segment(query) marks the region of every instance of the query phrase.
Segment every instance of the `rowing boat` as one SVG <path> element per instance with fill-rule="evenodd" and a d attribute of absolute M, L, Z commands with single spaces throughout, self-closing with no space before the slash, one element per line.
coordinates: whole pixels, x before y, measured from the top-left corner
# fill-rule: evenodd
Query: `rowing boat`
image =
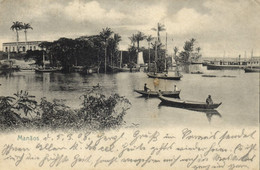
<path fill-rule="evenodd" d="M 147 76 L 150 78 L 167 79 L 168 80 L 180 80 L 182 76 L 183 75 L 177 76 L 170 76 L 163 74 L 162 75 L 154 74 L 147 73 Z"/>
<path fill-rule="evenodd" d="M 222 103 L 218 103 L 208 104 L 205 102 L 189 101 L 185 101 L 180 99 L 176 99 L 164 97 L 161 95 L 160 94 L 158 98 L 165 104 L 173 107 L 176 107 L 190 109 L 215 109 L 219 107 Z"/>
<path fill-rule="evenodd" d="M 149 97 L 157 97 L 159 96 L 158 92 L 154 91 L 150 91 L 138 90 L 133 90 L 136 92 L 144 96 Z M 163 95 L 162 96 L 168 97 L 179 98 L 180 90 L 178 91 L 161 91 L 159 92 Z"/>

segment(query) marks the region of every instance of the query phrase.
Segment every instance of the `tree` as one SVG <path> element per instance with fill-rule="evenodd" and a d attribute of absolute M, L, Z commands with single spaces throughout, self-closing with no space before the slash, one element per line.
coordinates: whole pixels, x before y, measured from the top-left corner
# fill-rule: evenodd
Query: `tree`
<path fill-rule="evenodd" d="M 132 36 L 127 38 L 131 39 L 130 40 L 132 45 L 135 47 L 136 38 L 135 34 L 132 34 Z"/>
<path fill-rule="evenodd" d="M 152 28 L 152 30 L 157 31 L 157 41 L 160 43 L 161 42 L 160 37 L 160 33 L 161 31 L 165 31 L 166 29 L 165 30 L 165 25 L 158 23 L 157 26 L 157 28 Z"/>
<path fill-rule="evenodd" d="M 110 49 L 111 55 L 111 65 L 113 65 L 113 59 L 115 55 L 118 51 L 118 47 L 120 40 L 121 42 L 121 37 L 120 35 L 116 33 L 115 35 L 114 33 L 114 37 L 109 39 L 108 44 L 108 49 Z"/>
<path fill-rule="evenodd" d="M 174 49 L 174 55 L 177 56 L 177 53 L 179 49 L 175 46 Z"/>
<path fill-rule="evenodd" d="M 100 32 L 100 36 L 102 41 L 103 41 L 105 50 L 105 58 L 104 63 L 105 61 L 104 65 L 105 63 L 105 74 L 107 69 L 106 67 L 107 61 L 107 52 L 108 40 L 113 33 L 110 28 L 106 27 L 106 28 L 101 31 L 103 32 Z"/>
<path fill-rule="evenodd" d="M 11 30 L 16 31 L 16 38 L 17 42 L 16 40 L 17 49 L 17 53 L 19 53 L 19 43 L 18 45 L 19 39 L 19 35 L 18 30 L 19 32 L 22 28 L 23 30 L 23 26 L 22 22 L 16 21 L 17 22 L 13 22 L 13 24 L 10 28 Z"/>
<path fill-rule="evenodd" d="M 26 46 L 25 51 L 27 51 L 27 30 L 29 29 L 33 29 L 29 23 L 24 23 L 22 27 L 23 30 L 24 28 L 25 38 L 25 48 Z"/>
<path fill-rule="evenodd" d="M 149 60 L 148 67 L 150 73 L 150 61 L 151 63 L 150 58 L 151 58 L 150 53 L 150 48 L 151 42 L 154 38 L 153 39 L 152 35 L 149 35 L 149 37 L 148 35 L 146 39 L 148 43 L 148 47 L 149 55 L 148 53 L 149 57 Z"/>
<path fill-rule="evenodd" d="M 198 53 L 198 55 L 201 49 L 200 47 L 197 47 L 196 50 Z"/>
<path fill-rule="evenodd" d="M 55 44 L 51 42 L 43 41 L 45 42 L 41 42 L 39 45 L 40 48 L 41 46 L 42 50 L 46 50 L 46 56 L 50 58 L 50 62 L 52 66 L 53 66 L 55 62 L 54 63 L 54 59 L 52 53 L 53 50 L 50 49 L 54 48 Z"/>
<path fill-rule="evenodd" d="M 177 54 L 179 49 L 175 46 L 174 49 L 174 58 L 176 62 L 178 59 Z"/>
<path fill-rule="evenodd" d="M 165 30 L 165 25 L 158 23 L 157 26 L 157 28 L 153 28 L 151 29 L 157 32 L 157 41 L 155 41 L 155 44 L 160 44 L 161 42 L 160 37 L 160 33 L 161 31 L 165 31 L 166 29 Z M 156 49 L 155 47 L 155 61 L 159 60 L 158 59 L 157 45 L 155 45 Z"/>
<path fill-rule="evenodd" d="M 183 46 L 184 51 L 181 52 L 178 58 L 179 61 L 180 59 L 180 61 L 185 63 L 189 62 L 190 58 L 191 58 L 191 54 L 192 54 L 196 39 L 193 38 L 191 39 L 190 40 L 185 42 L 184 47 Z"/>
<path fill-rule="evenodd" d="M 137 44 L 137 52 L 139 52 L 139 45 L 140 41 L 142 41 L 146 39 L 146 38 L 145 34 L 139 31 L 138 32 L 135 36 L 135 37 Z"/>

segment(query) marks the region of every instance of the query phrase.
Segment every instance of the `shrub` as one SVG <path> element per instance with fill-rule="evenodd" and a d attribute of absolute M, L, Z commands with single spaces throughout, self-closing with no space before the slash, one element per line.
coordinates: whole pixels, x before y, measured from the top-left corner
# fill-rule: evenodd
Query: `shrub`
<path fill-rule="evenodd" d="M 124 122 L 123 118 L 127 111 L 131 105 L 129 101 L 124 97 L 122 97 L 117 94 L 113 94 L 108 97 L 102 94 L 101 90 L 98 85 L 85 94 L 81 96 L 82 102 L 82 106 L 78 109 L 72 109 L 64 104 L 64 100 L 59 100 L 55 99 L 51 102 L 46 100 L 46 98 L 42 98 L 39 104 L 34 100 L 34 96 L 30 96 L 25 90 L 25 92 L 21 91 L 14 94 L 15 97 L 6 96 L 8 97 L 0 96 L 0 128 L 5 130 L 8 129 L 27 128 L 42 129 L 42 128 L 55 129 L 108 129 L 117 127 L 123 124 Z"/>

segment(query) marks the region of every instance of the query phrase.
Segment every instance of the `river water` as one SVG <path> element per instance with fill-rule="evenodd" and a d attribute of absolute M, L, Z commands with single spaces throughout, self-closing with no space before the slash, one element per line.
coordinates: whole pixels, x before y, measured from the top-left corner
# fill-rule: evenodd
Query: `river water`
<path fill-rule="evenodd" d="M 204 67 L 200 65 L 184 66 L 181 70 L 183 77 L 180 81 L 168 80 L 160 80 L 159 89 L 164 90 L 172 90 L 175 84 L 181 91 L 180 97 L 184 100 L 205 101 L 210 93 L 214 102 L 222 102 L 222 105 L 213 113 L 207 113 L 160 105 L 160 100 L 156 98 L 144 98 L 132 91 L 135 89 L 143 89 L 144 83 L 147 83 L 148 87 L 154 89 L 153 79 L 147 77 L 146 73 L 142 72 L 132 73 L 100 74 L 86 75 L 83 76 L 77 73 L 66 74 L 60 73 L 46 73 L 24 72 L 14 72 L 14 73 L 0 76 L 0 96 L 12 95 L 19 90 L 25 90 L 39 99 L 45 96 L 48 100 L 57 99 L 65 99 L 67 104 L 73 108 L 78 108 L 81 102 L 80 96 L 93 86 L 99 84 L 106 93 L 106 94 L 117 93 L 129 99 L 132 105 L 130 109 L 125 117 L 126 125 L 136 124 L 140 127 L 146 128 L 153 127 L 203 127 L 228 127 L 241 128 L 251 126 L 258 126 L 259 110 L 259 73 L 246 73 L 242 70 L 208 70 Z M 199 74 L 189 74 L 190 71 L 201 71 L 205 74 L 215 75 L 218 77 L 203 77 Z M 174 73 L 169 71 L 169 75 Z M 234 76 L 232 77 L 222 77 L 224 76 Z"/>

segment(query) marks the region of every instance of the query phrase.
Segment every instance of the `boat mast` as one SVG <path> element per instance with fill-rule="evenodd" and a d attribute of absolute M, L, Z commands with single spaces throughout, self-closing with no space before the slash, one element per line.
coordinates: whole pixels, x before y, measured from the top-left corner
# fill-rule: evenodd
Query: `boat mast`
<path fill-rule="evenodd" d="M 239 53 L 239 68 L 241 64 L 240 63 L 241 55 Z"/>
<path fill-rule="evenodd" d="M 167 55 L 167 31 L 166 33 L 166 43 L 165 56 L 165 70 L 167 71 L 166 59 Z"/>
<path fill-rule="evenodd" d="M 45 55 L 43 50 L 43 69 L 45 69 Z"/>
<path fill-rule="evenodd" d="M 223 60 L 222 65 L 224 65 L 225 52 L 224 50 Z"/>
<path fill-rule="evenodd" d="M 120 58 L 120 66 L 119 66 L 121 69 L 122 61 L 122 51 L 121 49 Z"/>
<path fill-rule="evenodd" d="M 251 68 L 252 70 L 252 66 L 253 56 L 253 50 L 252 48 L 251 56 L 251 60 L 250 65 L 251 63 Z"/>

